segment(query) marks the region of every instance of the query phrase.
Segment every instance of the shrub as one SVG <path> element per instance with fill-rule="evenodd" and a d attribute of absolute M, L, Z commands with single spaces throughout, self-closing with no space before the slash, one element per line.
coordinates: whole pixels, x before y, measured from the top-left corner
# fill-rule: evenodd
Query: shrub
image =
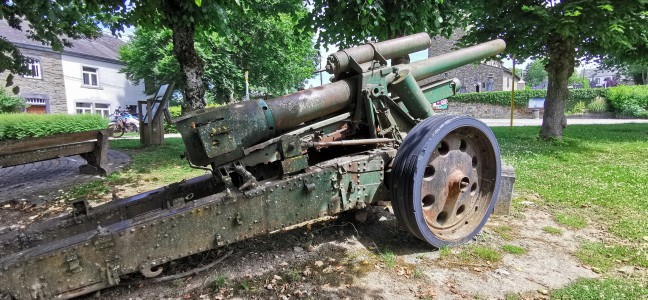
<path fill-rule="evenodd" d="M 181 106 L 170 106 L 169 109 L 170 114 L 172 119 L 178 118 L 181 114 Z M 178 133 L 177 129 L 175 125 L 176 124 L 168 124 L 166 121 L 164 124 L 165 133 Z"/>
<path fill-rule="evenodd" d="M 638 117 L 648 117 L 648 86 L 636 85 L 638 86 L 619 86 L 607 89 L 605 96 L 607 99 L 613 111 L 624 115 Z"/>
<path fill-rule="evenodd" d="M 102 116 L 93 114 L 79 115 L 55 114 L 42 115 L 21 113 L 19 114 L 0 114 L 0 141 L 4 140 L 19 139 L 30 137 L 39 137 L 63 133 L 68 133 L 103 129 L 107 128 L 108 120 Z"/>
<path fill-rule="evenodd" d="M 592 113 L 602 113 L 607 111 L 608 110 L 608 106 L 606 101 L 605 98 L 601 97 L 602 96 L 597 96 L 594 100 L 587 105 L 587 110 Z"/>
<path fill-rule="evenodd" d="M 586 106 L 584 102 L 582 101 L 578 101 L 567 113 L 568 115 L 575 114 L 581 114 L 586 112 Z"/>
<path fill-rule="evenodd" d="M 511 99 L 511 91 L 498 91 L 496 92 L 472 93 L 458 94 L 448 99 L 451 101 L 467 103 L 484 103 L 505 106 L 509 106 Z M 571 111 L 578 102 L 581 101 L 588 103 L 598 96 L 604 96 L 606 89 L 575 89 L 570 91 L 570 95 L 567 100 L 566 107 L 565 106 L 566 111 Z M 546 90 L 523 90 L 521 91 L 515 91 L 515 96 L 514 105 L 518 108 L 526 108 L 530 98 L 546 98 Z"/>
<path fill-rule="evenodd" d="M 0 88 L 0 113 L 11 113 L 18 112 L 21 107 L 25 107 L 26 103 L 24 99 L 14 95 L 8 94 L 4 89 Z"/>

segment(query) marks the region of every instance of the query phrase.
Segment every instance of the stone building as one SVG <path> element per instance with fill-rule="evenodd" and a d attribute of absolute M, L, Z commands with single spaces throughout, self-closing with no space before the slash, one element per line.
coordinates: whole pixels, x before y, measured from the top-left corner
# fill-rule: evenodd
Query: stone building
<path fill-rule="evenodd" d="M 502 66 L 501 62 L 493 60 L 489 60 L 478 64 L 469 64 L 433 77 L 431 80 L 440 80 L 448 78 L 458 78 L 463 85 L 459 92 L 463 93 L 493 91 L 510 91 L 515 83 L 519 81 L 520 77 L 516 74 L 516 80 L 513 80 L 512 71 Z M 456 32 L 449 38 L 444 38 L 439 36 L 432 38 L 432 45 L 428 51 L 428 57 L 432 57 L 456 50 L 455 43 L 461 36 L 461 32 Z"/>
<path fill-rule="evenodd" d="M 61 52 L 53 51 L 50 47 L 28 38 L 25 32 L 11 28 L 5 20 L 0 20 L 0 37 L 16 45 L 23 55 L 33 60 L 27 67 L 33 71 L 33 76 L 13 75 L 13 85 L 19 87 L 19 96 L 25 99 L 29 106 L 26 111 L 30 113 L 66 113 L 73 114 L 94 113 L 106 116 L 118 107 L 137 106 L 137 101 L 146 99 L 143 84 L 134 85 L 126 79 L 125 74 L 118 72 L 125 66 L 118 58 L 118 49 L 124 42 L 112 36 L 104 35 L 94 40 L 74 40 L 72 47 L 67 47 Z M 9 74 L 9 72 L 0 73 L 0 83 L 4 84 Z"/>

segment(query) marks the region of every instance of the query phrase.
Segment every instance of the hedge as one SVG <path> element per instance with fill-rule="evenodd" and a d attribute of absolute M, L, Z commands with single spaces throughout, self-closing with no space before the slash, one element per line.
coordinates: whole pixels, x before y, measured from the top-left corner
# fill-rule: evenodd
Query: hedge
<path fill-rule="evenodd" d="M 634 86 L 620 86 L 608 88 L 605 97 L 608 101 L 613 111 L 624 115 L 637 117 L 648 118 L 648 86 L 644 85 L 636 85 Z"/>
<path fill-rule="evenodd" d="M 14 114 L 0 114 L 0 141 L 6 140 L 19 139 L 30 137 L 39 137 L 63 133 L 68 133 L 102 129 L 106 129 L 109 120 L 99 115 L 91 114 L 78 115 L 58 114 L 36 114 L 16 113 Z"/>
<path fill-rule="evenodd" d="M 181 114 L 181 106 L 169 106 L 169 111 L 172 118 L 173 119 L 178 118 Z M 169 124 L 165 121 L 164 124 L 165 133 L 178 133 L 177 129 L 175 125 L 176 124 Z"/>
<path fill-rule="evenodd" d="M 495 92 L 472 93 L 458 94 L 448 99 L 451 101 L 467 103 L 484 103 L 505 106 L 509 106 L 511 99 L 511 91 L 499 91 Z M 589 103 L 592 100 L 599 96 L 605 96 L 606 90 L 608 89 L 576 89 L 570 90 L 570 94 L 566 104 L 566 110 L 571 110 L 577 103 L 581 101 Z M 516 107 L 521 108 L 527 108 L 529 99 L 532 98 L 546 98 L 546 90 L 522 90 L 520 91 L 515 91 L 515 98 L 514 102 Z"/>

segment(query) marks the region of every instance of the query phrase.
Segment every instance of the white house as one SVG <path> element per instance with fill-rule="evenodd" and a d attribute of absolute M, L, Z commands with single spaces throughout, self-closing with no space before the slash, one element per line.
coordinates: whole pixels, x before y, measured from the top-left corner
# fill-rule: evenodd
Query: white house
<path fill-rule="evenodd" d="M 119 73 L 124 64 L 118 60 L 118 49 L 124 42 L 112 36 L 104 35 L 94 40 L 74 40 L 72 47 L 67 47 L 61 52 L 53 51 L 50 47 L 29 39 L 24 32 L 10 27 L 5 20 L 0 20 L 0 36 L 17 46 L 24 55 L 34 60 L 28 67 L 34 71 L 33 76 L 14 76 L 13 84 L 18 86 L 20 90 L 18 95 L 24 98 L 30 106 L 26 111 L 32 113 L 67 113 L 71 114 L 86 113 L 95 113 L 107 116 L 118 107 L 136 109 L 138 100 L 145 100 L 144 84 L 134 85 L 127 80 L 125 74 Z M 5 72 L 0 76 L 0 80 L 4 80 L 9 75 Z"/>

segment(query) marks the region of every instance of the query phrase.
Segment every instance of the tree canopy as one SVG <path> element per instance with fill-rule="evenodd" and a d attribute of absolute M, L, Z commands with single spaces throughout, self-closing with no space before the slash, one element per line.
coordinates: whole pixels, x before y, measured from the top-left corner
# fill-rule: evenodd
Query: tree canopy
<path fill-rule="evenodd" d="M 455 28 L 463 26 L 465 19 L 462 10 L 463 3 L 452 1 L 436 0 L 428 1 L 406 0 L 392 0 L 340 1 L 312 0 L 313 8 L 309 18 L 304 20 L 304 23 L 311 27 L 313 31 L 319 30 L 317 43 L 327 45 L 339 45 L 342 49 L 352 46 L 369 39 L 382 41 L 404 35 L 422 32 L 426 32 L 433 36 L 439 34 L 449 36 Z"/>
<path fill-rule="evenodd" d="M 253 91 L 262 93 L 281 94 L 295 89 L 304 80 L 310 77 L 315 69 L 314 59 L 316 53 L 312 43 L 313 33 L 293 34 L 296 23 L 308 13 L 303 6 L 289 14 L 280 13 L 269 16 L 254 14 L 247 18 L 232 20 L 229 25 L 232 30 L 237 32 L 237 38 L 226 34 L 217 34 L 196 30 L 196 51 L 205 64 L 203 80 L 208 92 L 207 99 L 212 98 L 221 103 L 234 98 L 240 98 L 244 92 L 244 69 L 250 72 L 249 80 Z M 120 59 L 126 63 L 126 67 L 122 70 L 132 82 L 143 80 L 151 84 L 151 93 L 157 85 L 170 81 L 181 82 L 182 73 L 178 62 L 173 54 L 172 33 L 170 29 L 156 28 L 142 28 L 137 30 L 131 41 L 120 50 Z"/>
<path fill-rule="evenodd" d="M 540 134 L 544 139 L 559 138 L 566 123 L 564 113 L 565 101 L 568 95 L 568 80 L 580 58 L 595 60 L 606 56 L 620 58 L 626 60 L 638 60 L 644 58 L 648 48 L 648 2 L 644 0 L 605 0 L 595 1 L 559 0 L 468 0 L 461 4 L 469 9 L 470 30 L 463 40 L 466 43 L 474 43 L 499 38 L 504 39 L 507 43 L 506 56 L 513 56 L 520 61 L 529 58 L 545 58 L 549 82 L 542 128 Z"/>
<path fill-rule="evenodd" d="M 524 75 L 525 80 L 529 86 L 534 86 L 538 85 L 544 81 L 547 77 L 547 73 L 544 68 L 545 63 L 541 60 L 534 60 L 528 64 L 527 64 Z"/>
<path fill-rule="evenodd" d="M 117 0 L 58 0 L 56 1 L 5 1 L 0 7 L 0 19 L 6 20 L 9 25 L 13 28 L 25 31 L 30 39 L 40 42 L 56 51 L 61 51 L 66 46 L 70 46 L 73 39 L 84 38 L 95 38 L 101 36 L 101 30 L 99 22 L 117 27 L 108 16 L 123 12 L 123 1 Z M 15 74 L 25 74 L 30 71 L 26 68 L 27 60 L 14 45 L 5 39 L 0 37 L 0 72 L 8 71 Z"/>

